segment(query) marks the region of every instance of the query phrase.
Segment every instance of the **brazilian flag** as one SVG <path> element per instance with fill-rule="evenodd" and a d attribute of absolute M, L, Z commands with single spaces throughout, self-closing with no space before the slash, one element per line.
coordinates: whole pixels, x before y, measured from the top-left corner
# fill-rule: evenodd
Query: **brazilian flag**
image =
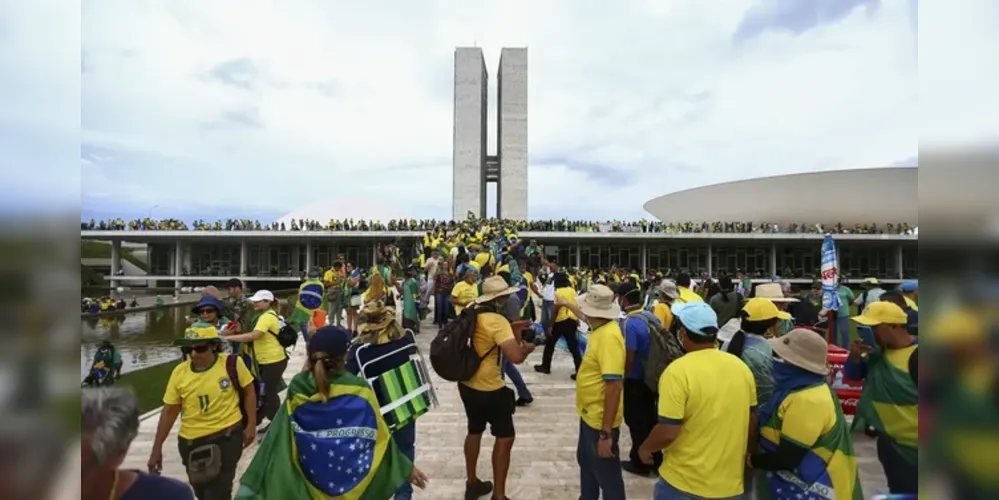
<path fill-rule="evenodd" d="M 248 468 L 240 480 L 235 500 L 273 500 L 296 499 L 331 500 L 383 500 L 391 497 L 408 480 L 413 468 L 412 462 L 397 448 L 381 415 L 375 395 L 363 379 L 348 373 L 331 374 L 329 402 L 324 403 L 318 393 L 313 376 L 309 373 L 299 373 L 291 381 L 283 407 L 274 420 Z"/>
<path fill-rule="evenodd" d="M 300 286 L 299 292 L 294 310 L 287 322 L 295 327 L 302 327 L 302 324 L 307 322 L 312 319 L 313 313 L 317 310 L 325 310 L 328 306 L 325 291 L 325 287 L 321 280 L 317 279 L 309 279 Z"/>

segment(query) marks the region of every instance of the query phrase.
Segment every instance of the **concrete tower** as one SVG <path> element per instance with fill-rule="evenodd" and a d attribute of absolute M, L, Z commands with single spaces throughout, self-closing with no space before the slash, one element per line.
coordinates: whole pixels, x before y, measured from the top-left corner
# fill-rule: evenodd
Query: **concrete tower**
<path fill-rule="evenodd" d="M 487 150 L 487 134 L 488 76 L 481 48 L 460 47 L 455 50 L 454 75 L 453 171 L 453 220 L 465 220 L 469 211 L 481 217 L 486 215 L 486 186 L 485 169 Z"/>
<path fill-rule="evenodd" d="M 528 218 L 527 201 L 528 126 L 527 121 L 527 75 L 528 57 L 526 48 L 502 48 L 498 73 L 497 136 L 497 155 L 487 155 L 488 76 L 481 48 L 460 47 L 455 49 L 454 86 L 453 185 L 452 217 L 457 220 L 465 219 L 470 211 L 479 217 L 488 214 L 486 188 L 489 182 L 497 183 L 497 215 L 510 219 L 524 219 Z"/>

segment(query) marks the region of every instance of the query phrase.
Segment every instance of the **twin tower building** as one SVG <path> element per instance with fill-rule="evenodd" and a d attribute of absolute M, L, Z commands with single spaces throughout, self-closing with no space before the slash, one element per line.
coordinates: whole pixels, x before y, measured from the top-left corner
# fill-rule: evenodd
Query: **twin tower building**
<path fill-rule="evenodd" d="M 495 154 L 488 153 L 488 74 L 482 50 L 476 47 L 460 47 L 455 50 L 454 73 L 453 198 L 453 219 L 462 221 L 471 213 L 479 217 L 487 217 L 487 183 L 496 182 L 496 215 L 502 219 L 527 220 L 528 214 L 528 53 L 526 48 L 502 48 L 497 74 L 496 149 Z"/>

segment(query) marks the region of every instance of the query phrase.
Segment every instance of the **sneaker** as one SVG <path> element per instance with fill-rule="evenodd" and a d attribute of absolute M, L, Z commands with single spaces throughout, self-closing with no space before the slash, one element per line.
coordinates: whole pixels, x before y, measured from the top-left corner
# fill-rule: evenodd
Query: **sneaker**
<path fill-rule="evenodd" d="M 466 483 L 465 493 L 464 496 L 465 500 L 476 500 L 493 492 L 493 484 L 489 481 L 482 481 L 480 480 L 474 483 Z"/>
<path fill-rule="evenodd" d="M 533 399 L 529 399 L 521 397 L 516 400 L 516 406 L 520 407 L 529 406 L 532 402 L 533 404 Z"/>
<path fill-rule="evenodd" d="M 639 465 L 629 460 L 630 461 L 624 461 L 621 463 L 623 471 L 640 476 L 647 477 L 651 475 L 652 469 L 648 466 L 643 464 Z"/>
<path fill-rule="evenodd" d="M 551 372 L 550 368 L 540 364 L 538 365 L 534 365 L 534 370 L 537 372 L 545 374 L 550 374 Z"/>

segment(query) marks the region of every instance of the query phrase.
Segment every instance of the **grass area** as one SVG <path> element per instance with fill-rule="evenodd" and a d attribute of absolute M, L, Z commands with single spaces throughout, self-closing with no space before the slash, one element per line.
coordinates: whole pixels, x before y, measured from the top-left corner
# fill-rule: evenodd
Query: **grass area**
<path fill-rule="evenodd" d="M 110 259 L 112 255 L 112 246 L 109 242 L 91 241 L 81 241 L 81 258 L 99 258 Z M 145 272 L 148 272 L 148 265 L 135 256 L 130 248 L 122 248 L 121 254 L 123 259 L 129 262 Z"/>
<path fill-rule="evenodd" d="M 152 366 L 124 374 L 117 382 L 117 384 L 131 387 L 138 398 L 140 403 L 140 411 L 144 413 L 162 406 L 162 399 L 168 379 L 174 368 L 179 364 L 180 360 L 169 362 Z"/>

